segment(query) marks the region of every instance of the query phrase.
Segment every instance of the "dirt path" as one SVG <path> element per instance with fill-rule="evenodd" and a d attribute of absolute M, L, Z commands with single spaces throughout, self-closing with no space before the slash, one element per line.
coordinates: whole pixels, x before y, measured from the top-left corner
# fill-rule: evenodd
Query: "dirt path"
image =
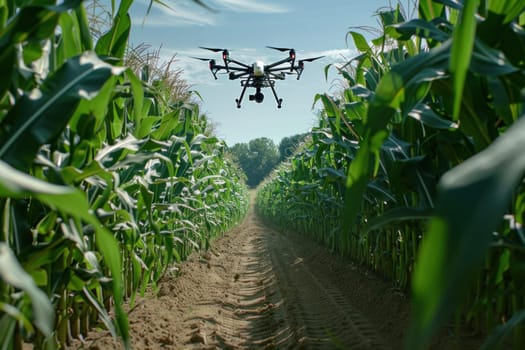
<path fill-rule="evenodd" d="M 342 261 L 317 244 L 297 235 L 277 232 L 264 224 L 252 211 L 242 224 L 214 242 L 213 249 L 201 255 L 196 254 L 180 266 L 179 276 L 164 279 L 161 283 L 158 295 L 141 298 L 130 312 L 130 324 L 134 349 L 399 349 L 408 318 L 408 303 L 404 296 L 379 279 L 361 272 L 347 261 Z M 95 349 L 110 349 L 118 347 L 105 332 L 94 332 L 81 344 L 73 344 L 74 348 Z M 451 349 L 449 342 L 436 348 Z"/>

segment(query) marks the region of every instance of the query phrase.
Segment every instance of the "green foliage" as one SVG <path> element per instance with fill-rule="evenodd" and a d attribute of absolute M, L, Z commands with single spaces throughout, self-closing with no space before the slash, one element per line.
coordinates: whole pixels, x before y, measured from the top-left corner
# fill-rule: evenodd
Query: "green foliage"
<path fill-rule="evenodd" d="M 81 100 L 94 98 L 112 74 L 120 74 L 123 70 L 108 65 L 91 52 L 87 52 L 86 54 L 69 59 L 57 70 L 51 74 L 43 81 L 38 90 L 31 90 L 21 96 L 3 119 L 0 135 L 0 158 L 20 169 L 27 169 L 31 164 L 37 151 L 42 145 L 50 143 L 64 129 L 71 118 Z"/>
<path fill-rule="evenodd" d="M 295 153 L 295 152 L 304 141 L 308 134 L 298 134 L 288 137 L 284 137 L 280 142 L 278 146 L 279 153 L 280 157 L 279 158 L 279 162 L 284 161 Z"/>
<path fill-rule="evenodd" d="M 523 64 L 525 57 L 522 14 L 525 9 L 525 1 L 516 0 L 511 2 L 483 1 L 460 2 L 420 1 L 418 5 L 419 18 L 404 20 L 399 7 L 379 14 L 384 34 L 368 43 L 357 31 L 348 33 L 361 53 L 338 70 L 349 84 L 338 96 L 319 95 L 314 99 L 323 103 L 324 109 L 308 143 L 261 188 L 257 201 L 259 211 L 279 224 L 312 236 L 340 254 L 347 256 L 390 278 L 402 289 L 412 288 L 414 304 L 413 318 L 407 341 L 407 349 L 425 349 L 433 335 L 455 314 L 455 322 L 486 332 L 494 330 L 494 335 L 488 338 L 486 348 L 502 347 L 506 344 L 518 349 L 524 345 L 523 314 L 525 300 L 521 291 L 524 286 L 525 238 L 522 227 L 525 217 L 523 177 L 525 172 L 523 157 Z"/>
<path fill-rule="evenodd" d="M 24 341 L 32 341 L 36 349 L 62 347 L 73 337 L 84 335 L 94 323 L 103 324 L 115 337 L 119 336 L 126 348 L 130 348 L 127 316 L 123 309 L 124 299 L 133 304 L 136 294 L 153 287 L 171 265 L 185 258 L 193 249 L 208 249 L 213 238 L 239 221 L 247 210 L 247 192 L 237 168 L 224 157 L 226 146 L 209 132 L 207 120 L 185 93 L 184 99 L 173 100 L 167 83 L 170 79 L 148 80 L 147 67 L 134 71 L 123 66 L 130 26 L 128 10 L 132 0 L 120 2 L 108 30 L 96 43 L 91 36 L 84 6 L 78 1 L 66 1 L 57 6 L 48 1 L 19 4 L 0 2 L 0 60 L 3 79 L 0 86 L 0 340 L 3 349 L 19 349 Z"/>
<path fill-rule="evenodd" d="M 234 159 L 240 166 L 246 175 L 248 187 L 255 187 L 274 169 L 279 160 L 278 150 L 272 140 L 264 137 L 251 140 L 248 144 L 240 143 L 236 144 L 229 149 Z"/>

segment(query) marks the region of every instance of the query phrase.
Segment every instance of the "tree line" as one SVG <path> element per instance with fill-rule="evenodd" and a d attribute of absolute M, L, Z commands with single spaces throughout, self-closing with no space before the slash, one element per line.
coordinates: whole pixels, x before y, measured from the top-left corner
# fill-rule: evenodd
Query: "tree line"
<path fill-rule="evenodd" d="M 262 137 L 251 140 L 247 143 L 237 143 L 228 149 L 234 161 L 238 164 L 245 174 L 247 179 L 246 181 L 248 186 L 254 188 L 280 163 L 293 154 L 298 147 L 307 135 L 303 133 L 283 138 L 277 147 L 271 138 Z"/>

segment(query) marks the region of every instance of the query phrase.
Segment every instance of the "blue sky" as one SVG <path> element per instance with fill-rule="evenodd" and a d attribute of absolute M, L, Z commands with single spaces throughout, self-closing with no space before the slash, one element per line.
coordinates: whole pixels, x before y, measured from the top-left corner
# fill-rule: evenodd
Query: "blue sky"
<path fill-rule="evenodd" d="M 332 67 L 328 82 L 324 75 L 324 67 L 329 64 L 340 64 L 357 54 L 351 42 L 346 43 L 346 35 L 350 27 L 367 26 L 378 27 L 376 14 L 377 10 L 391 4 L 390 0 L 334 0 L 330 1 L 296 0 L 203 0 L 216 12 L 211 12 L 200 7 L 190 0 L 162 0 L 173 9 L 171 10 L 155 4 L 148 16 L 144 18 L 149 1 L 136 0 L 132 8 L 133 25 L 130 42 L 133 46 L 146 42 L 153 49 L 161 47 L 161 56 L 170 57 L 176 53 L 176 65 L 184 70 L 183 77 L 203 97 L 202 110 L 215 126 L 216 134 L 231 146 L 239 142 L 246 142 L 259 137 L 268 137 L 278 144 L 283 137 L 305 132 L 317 124 L 315 112 L 312 107 L 315 94 L 337 92 L 337 75 Z M 220 76 L 218 80 L 214 80 L 206 62 L 190 59 L 191 56 L 215 58 L 220 62 L 221 54 L 198 49 L 199 46 L 226 48 L 230 49 L 230 57 L 250 64 L 257 60 L 269 63 L 285 58 L 287 54 L 268 49 L 265 46 L 292 47 L 297 51 L 297 59 L 326 55 L 323 59 L 307 64 L 299 82 L 294 75 L 276 83 L 277 94 L 283 99 L 282 109 L 278 109 L 270 89 L 264 89 L 265 99 L 261 105 L 248 100 L 248 94 L 254 92 L 247 89 L 241 109 L 237 109 L 235 99 L 239 97 L 241 89 L 239 80 L 230 81 L 226 75 Z"/>

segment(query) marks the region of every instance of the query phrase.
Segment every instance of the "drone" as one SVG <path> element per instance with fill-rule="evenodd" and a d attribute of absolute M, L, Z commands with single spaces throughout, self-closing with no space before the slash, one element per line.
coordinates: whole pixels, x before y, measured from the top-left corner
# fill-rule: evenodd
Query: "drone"
<path fill-rule="evenodd" d="M 288 57 L 267 65 L 258 60 L 251 64 L 246 64 L 230 58 L 229 50 L 225 49 L 204 47 L 199 48 L 215 52 L 222 52 L 222 57 L 223 65 L 217 64 L 215 59 L 196 57 L 191 57 L 199 60 L 209 62 L 209 68 L 214 78 L 218 80 L 217 75 L 222 70 L 229 74 L 229 79 L 232 80 L 240 79 L 242 90 L 239 98 L 235 100 L 237 108 L 241 108 L 241 104 L 247 88 L 255 88 L 255 93 L 249 95 L 249 100 L 262 103 L 264 99 L 264 94 L 260 91 L 264 88 L 270 88 L 277 103 L 277 107 L 281 108 L 283 98 L 279 98 L 275 89 L 275 84 L 277 80 L 284 80 L 287 75 L 296 75 L 299 81 L 304 69 L 304 62 L 311 62 L 324 57 L 322 56 L 298 60 L 296 65 L 296 51 L 292 48 L 287 48 L 268 46 L 266 47 L 283 52 L 288 51 Z"/>

